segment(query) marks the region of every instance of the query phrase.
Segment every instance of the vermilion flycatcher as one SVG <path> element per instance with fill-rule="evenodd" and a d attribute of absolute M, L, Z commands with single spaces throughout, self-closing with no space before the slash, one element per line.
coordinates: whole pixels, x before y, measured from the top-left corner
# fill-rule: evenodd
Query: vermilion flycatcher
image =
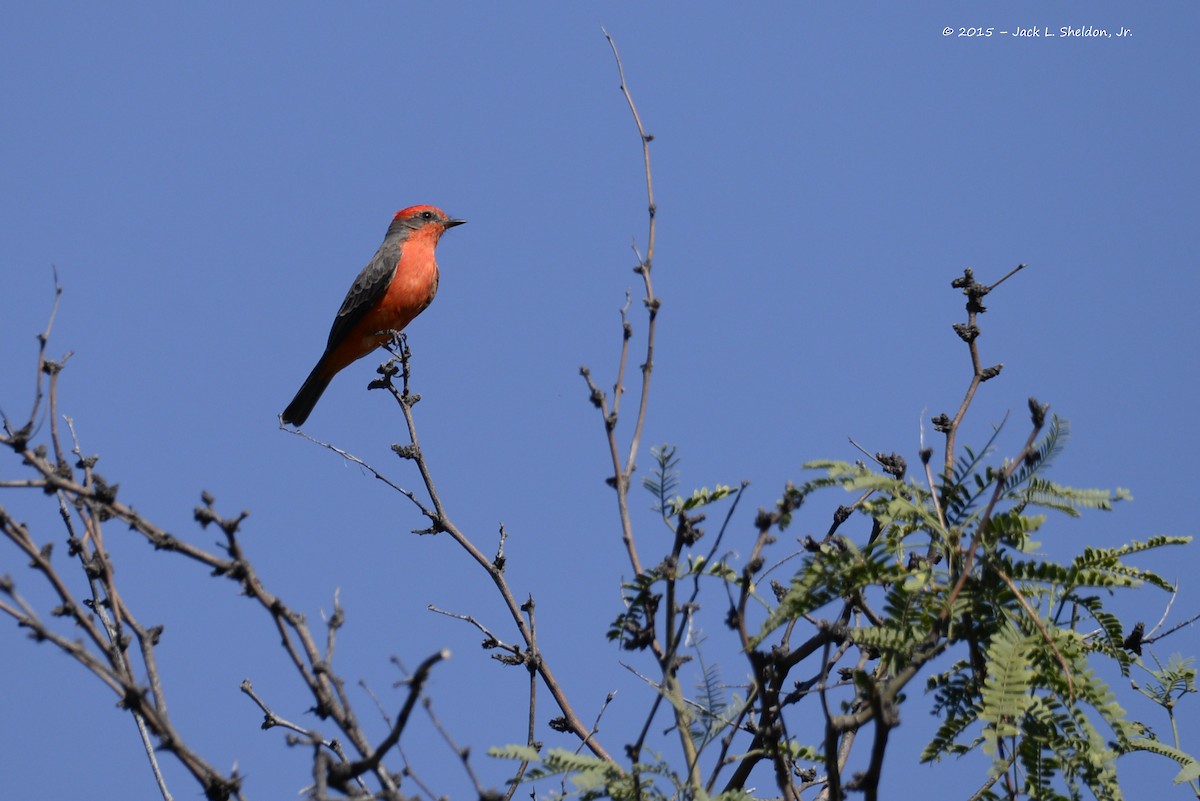
<path fill-rule="evenodd" d="M 345 298 L 332 325 L 325 351 L 295 397 L 281 415 L 282 422 L 299 426 L 304 423 L 333 377 L 347 366 L 388 342 L 393 334 L 402 330 L 433 301 L 438 287 L 439 273 L 435 258 L 435 248 L 442 234 L 449 228 L 462 224 L 465 220 L 450 218 L 438 208 L 427 205 L 416 205 L 397 212 L 377 253 L 356 278 Z"/>

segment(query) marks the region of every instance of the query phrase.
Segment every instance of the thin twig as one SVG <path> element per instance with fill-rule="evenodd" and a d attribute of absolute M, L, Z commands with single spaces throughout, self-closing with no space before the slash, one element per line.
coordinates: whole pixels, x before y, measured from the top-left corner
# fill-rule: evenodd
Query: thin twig
<path fill-rule="evenodd" d="M 433 517 L 430 512 L 416 497 L 414 493 L 397 484 L 375 467 L 353 454 L 330 443 L 312 436 L 301 430 L 281 424 L 280 429 L 331 451 L 343 459 L 359 466 L 369 472 L 377 479 L 409 499 L 426 517 Z"/>
<path fill-rule="evenodd" d="M 414 462 L 433 508 L 427 509 L 406 491 L 390 485 L 416 502 L 432 523 L 429 533 L 445 532 L 487 573 L 500 595 L 528 650 L 537 654 L 536 665 L 538 673 L 563 715 L 567 728 L 586 744 L 595 756 L 616 765 L 615 761 L 595 738 L 590 737 L 587 728 L 574 710 L 545 657 L 538 647 L 534 633 L 526 622 L 505 575 L 503 562 L 489 559 L 450 518 L 437 490 L 430 467 L 420 444 L 413 409 L 420 396 L 410 392 L 408 381 L 410 351 L 402 340 L 392 344 L 393 358 L 380 367 L 382 378 L 372 383 L 372 388 L 386 389 L 396 401 L 404 418 L 410 445 L 392 447 L 397 454 Z M 404 383 L 398 389 L 391 378 L 397 371 L 390 366 L 399 364 Z"/>
<path fill-rule="evenodd" d="M 1162 639 L 1173 634 L 1178 631 L 1192 624 L 1200 619 L 1200 613 L 1185 620 L 1156 636 L 1149 638 L 1145 638 L 1141 641 L 1148 644 Z"/>
<path fill-rule="evenodd" d="M 366 757 L 347 764 L 336 765 L 329 770 L 330 783 L 335 786 L 368 772 L 377 771 L 383 758 L 398 742 L 405 729 L 413 708 L 433 667 L 439 662 L 449 658 L 450 652 L 444 649 L 426 658 L 419 666 L 409 682 L 409 693 L 390 732 L 376 748 L 368 749 L 369 753 Z"/>
<path fill-rule="evenodd" d="M 466 747 L 459 747 L 433 710 L 432 700 L 426 697 L 423 702 L 423 706 L 438 732 L 446 743 L 459 758 L 463 765 L 466 772 L 474 787 L 477 798 L 484 799 L 487 795 L 470 763 L 470 749 Z"/>

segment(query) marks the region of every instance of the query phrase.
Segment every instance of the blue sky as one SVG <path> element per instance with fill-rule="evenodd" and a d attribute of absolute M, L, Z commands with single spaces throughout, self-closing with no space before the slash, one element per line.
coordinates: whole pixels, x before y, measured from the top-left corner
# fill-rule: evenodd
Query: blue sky
<path fill-rule="evenodd" d="M 1072 422 L 1074 436 L 1054 476 L 1073 486 L 1128 486 L 1137 500 L 1113 513 L 1048 528 L 1070 548 L 1193 531 L 1196 370 L 1197 71 L 1195 3 L 907 4 L 853 13 L 840 6 L 598 3 L 464 4 L 10 4 L 0 15 L 0 265 L 0 408 L 18 419 L 30 404 L 36 340 L 51 307 L 54 266 L 65 289 L 50 353 L 74 352 L 63 380 L 61 406 L 126 500 L 172 532 L 211 545 L 190 519 L 202 488 L 227 512 L 250 509 L 244 540 L 271 587 L 316 622 L 338 587 L 348 616 L 337 661 L 395 708 L 393 653 L 410 666 L 442 646 L 455 652 L 429 687 L 442 718 L 492 782 L 504 775 L 481 754 L 486 745 L 523 740 L 522 675 L 489 662 L 473 629 L 425 611 L 427 603 L 469 614 L 509 633 L 487 578 L 446 540 L 408 535 L 424 523 L 409 503 L 329 453 L 278 429 L 276 418 L 321 352 L 333 313 L 399 207 L 430 202 L 471 221 L 442 240 L 440 296 L 410 328 L 423 443 L 452 517 L 489 552 L 503 521 L 513 587 L 536 596 L 543 644 L 586 719 L 617 688 L 601 734 L 612 751 L 633 737 L 648 695 L 602 636 L 618 609 L 623 560 L 600 423 L 577 373 L 581 363 L 611 386 L 626 288 L 636 289 L 631 242 L 644 246 L 646 213 L 640 152 L 600 24 L 615 36 L 652 144 L 659 220 L 655 284 L 664 301 L 645 442 L 679 445 L 685 487 L 751 481 L 736 530 L 747 548 L 756 506 L 769 506 L 810 458 L 857 458 L 846 439 L 915 459 L 922 418 L 957 406 L 970 374 L 965 349 L 949 330 L 963 310 L 948 282 L 968 266 L 990 281 L 1022 262 L 1031 267 L 992 295 L 980 349 L 1005 372 L 983 390 L 963 434 L 976 445 L 1012 409 L 1002 448 L 1019 448 L 1029 394 Z M 307 702 L 283 661 L 265 616 L 196 568 L 111 531 L 128 599 L 167 626 L 160 656 L 176 723 L 218 767 L 241 766 L 251 798 L 287 797 L 304 784 L 307 752 L 286 749 L 236 687 L 247 676 L 282 715 L 301 719 Z M 9 626 L 1 631 L 0 772 L 12 797 L 153 796 L 133 727 L 83 670 Z M 305 427 L 417 487 L 416 471 L 389 455 L 403 422 L 386 398 L 363 390 L 379 360 L 371 357 L 340 374 Z M 942 29 L 972 26 L 1131 29 L 1127 38 L 961 38 Z M 1199 612 L 1194 552 L 1145 561 L 1183 584 L 1171 621 Z M 435 744 L 424 763 L 441 791 L 461 796 L 467 786 L 452 756 Z M 1128 786 L 1169 791 L 1169 765 L 1130 760 Z M 912 764 L 915 746 L 889 757 L 885 781 L 928 781 L 937 774 Z M 44 598 L 20 560 L 0 549 L 0 565 L 32 599 Z M 1148 593 L 1128 605 L 1130 619 L 1157 620 L 1166 598 Z M 54 528 L 35 498 L 4 498 L 15 513 Z M 659 531 L 639 496 L 637 527 L 650 554 Z M 914 744 L 930 725 L 914 707 L 903 732 Z M 825 530 L 827 509 L 797 522 L 796 535 Z M 1162 648 L 1196 652 L 1190 631 Z M 979 764 L 952 773 L 971 789 Z M 192 792 L 171 765 L 178 798 Z"/>

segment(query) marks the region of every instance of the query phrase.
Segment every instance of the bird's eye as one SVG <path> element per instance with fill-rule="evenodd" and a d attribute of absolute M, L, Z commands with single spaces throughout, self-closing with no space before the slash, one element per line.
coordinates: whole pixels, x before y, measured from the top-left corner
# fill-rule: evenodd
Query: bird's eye
<path fill-rule="evenodd" d="M 432 211 L 427 210 L 423 211 L 421 215 L 424 220 L 430 220 L 434 219 L 434 215 Z"/>

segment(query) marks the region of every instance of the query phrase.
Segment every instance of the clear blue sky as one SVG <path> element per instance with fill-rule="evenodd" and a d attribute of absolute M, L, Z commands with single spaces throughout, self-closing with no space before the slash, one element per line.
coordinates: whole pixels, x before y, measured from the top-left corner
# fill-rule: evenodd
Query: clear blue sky
<path fill-rule="evenodd" d="M 1194 530 L 1196 420 L 1198 152 L 1196 3 L 907 3 L 853 14 L 834 4 L 430 3 L 8 4 L 0 14 L 0 408 L 18 418 L 30 404 L 36 340 L 52 303 L 52 264 L 65 290 L 50 353 L 75 352 L 63 377 L 62 408 L 123 498 L 178 535 L 213 544 L 190 520 L 202 488 L 226 511 L 251 510 L 243 538 L 268 584 L 316 623 L 338 587 L 348 616 L 336 662 L 352 682 L 362 677 L 393 711 L 391 654 L 412 665 L 443 646 L 455 652 L 429 686 L 441 716 L 491 783 L 504 776 L 482 750 L 523 739 L 523 673 L 489 662 L 472 628 L 424 611 L 428 603 L 477 617 L 514 639 L 487 578 L 446 540 L 408 535 L 424 523 L 408 502 L 330 454 L 278 429 L 276 418 L 321 351 L 333 313 L 397 208 L 428 201 L 471 221 L 442 240 L 440 296 L 411 329 L 422 439 L 451 515 L 489 552 L 504 522 L 514 588 L 537 596 L 541 640 L 584 718 L 619 689 L 600 734 L 612 752 L 630 740 L 648 697 L 602 636 L 617 611 L 624 564 L 599 422 L 576 371 L 582 363 L 611 386 L 625 289 L 636 287 L 630 241 L 645 242 L 645 201 L 639 149 L 600 24 L 615 35 L 652 144 L 659 216 L 656 286 L 664 302 L 646 442 L 680 445 L 686 486 L 752 481 L 735 534 L 747 548 L 753 517 L 810 458 L 856 458 L 846 439 L 916 458 L 920 420 L 959 403 L 970 365 L 949 326 L 962 318 L 961 297 L 947 285 L 967 265 L 988 281 L 1025 261 L 1029 269 L 992 296 L 980 348 L 1005 371 L 983 391 L 964 434 L 976 445 L 1012 409 L 1004 448 L 1023 440 L 1025 398 L 1033 393 L 1073 423 L 1074 437 L 1054 476 L 1074 486 L 1128 486 L 1137 501 L 1110 515 L 1047 529 L 1071 548 Z M 111 528 L 109 538 L 130 603 L 167 629 L 159 654 L 176 726 L 217 766 L 240 765 L 251 798 L 289 798 L 306 782 L 308 751 L 286 749 L 236 687 L 247 676 L 282 715 L 313 722 L 264 615 L 224 584 Z M 6 624 L 0 631 L 0 773 L 7 798 L 154 797 L 133 726 L 90 674 Z M 401 485 L 417 488 L 416 471 L 389 455 L 403 422 L 384 396 L 363 391 L 379 359 L 369 358 L 339 376 L 305 428 L 383 467 Z M 884 781 L 928 782 L 935 774 L 911 758 L 930 724 L 914 699 Z M 1128 27 L 1127 38 L 957 38 L 945 27 Z M 460 768 L 422 724 L 411 743 L 439 792 L 467 793 Z M 1200 611 L 1194 550 L 1145 563 L 1184 583 L 1171 620 Z M 1168 764 L 1130 761 L 1130 790 L 1171 793 Z M 5 547 L 0 565 L 32 599 L 45 601 L 33 574 Z M 838 496 L 796 523 L 795 535 L 824 530 Z M 50 525 L 36 499 L 4 497 L 15 513 Z M 640 496 L 637 522 L 648 554 L 658 532 Z M 1156 621 L 1165 597 L 1148 595 L 1128 616 Z M 1192 750 L 1200 750 L 1195 703 L 1184 709 Z M 177 798 L 196 796 L 168 759 Z M 1198 651 L 1190 631 L 1161 650 Z M 952 795 L 967 796 L 979 782 L 966 770 Z"/>

